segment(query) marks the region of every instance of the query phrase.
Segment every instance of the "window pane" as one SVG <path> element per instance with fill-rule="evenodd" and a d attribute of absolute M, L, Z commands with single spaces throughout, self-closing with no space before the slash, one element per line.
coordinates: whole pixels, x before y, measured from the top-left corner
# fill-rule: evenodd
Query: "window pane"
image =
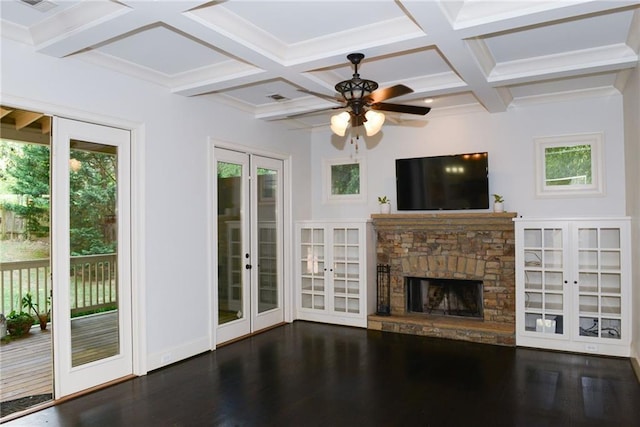
<path fill-rule="evenodd" d="M 117 147 L 87 141 L 71 140 L 69 164 L 70 206 L 70 290 L 72 363 L 73 367 L 120 354 L 118 295 L 118 216 L 117 205 L 118 185 L 117 176 L 118 156 Z M 95 316 L 96 311 L 102 315 Z"/>
<path fill-rule="evenodd" d="M 358 163 L 350 164 L 331 165 L 331 195 L 339 195 L 360 194 L 360 168 Z"/>
<path fill-rule="evenodd" d="M 243 298 L 243 269 L 244 265 L 242 255 L 242 211 L 241 207 L 242 201 L 242 165 L 218 161 L 217 166 L 218 212 L 218 311 L 219 325 L 243 318 L 242 306 Z"/>
<path fill-rule="evenodd" d="M 572 146 L 565 146 L 549 147 L 545 148 L 545 169 L 546 185 L 552 186 L 573 185 L 583 185 L 592 183 L 591 168 L 592 162 L 590 145 L 574 145 Z"/>

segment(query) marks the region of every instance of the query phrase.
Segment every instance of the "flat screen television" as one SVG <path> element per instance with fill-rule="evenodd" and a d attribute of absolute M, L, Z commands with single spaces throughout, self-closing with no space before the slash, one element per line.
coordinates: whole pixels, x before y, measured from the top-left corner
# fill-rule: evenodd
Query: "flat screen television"
<path fill-rule="evenodd" d="M 403 159 L 396 159 L 396 172 L 397 210 L 448 210 L 485 209 L 489 208 L 488 163 L 488 152 Z"/>

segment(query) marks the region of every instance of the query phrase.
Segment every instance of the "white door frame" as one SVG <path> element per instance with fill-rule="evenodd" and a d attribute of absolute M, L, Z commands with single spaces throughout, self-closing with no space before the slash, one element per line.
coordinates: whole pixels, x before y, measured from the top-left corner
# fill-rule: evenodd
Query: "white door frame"
<path fill-rule="evenodd" d="M 147 375 L 147 365 L 146 302 L 145 235 L 145 187 L 144 183 L 145 169 L 145 150 L 146 138 L 145 127 L 143 123 L 89 112 L 62 105 L 35 100 L 0 92 L 3 105 L 39 112 L 48 115 L 61 117 L 129 130 L 131 134 L 131 258 L 132 301 L 133 375 Z"/>
<path fill-rule="evenodd" d="M 208 235 L 210 252 L 209 260 L 210 264 L 209 284 L 210 296 L 210 349 L 215 350 L 217 341 L 218 311 L 217 291 L 217 261 L 218 257 L 217 248 L 217 219 L 215 195 L 215 184 L 217 177 L 216 160 L 214 154 L 215 148 L 219 148 L 281 160 L 283 164 L 283 277 L 283 300 L 284 322 L 293 322 L 293 296 L 292 277 L 293 264 L 292 260 L 293 252 L 293 233 L 291 195 L 292 188 L 291 179 L 291 155 L 279 153 L 239 144 L 222 141 L 209 138 L 209 166 L 208 181 L 209 185 L 208 192 L 210 198 L 208 202 L 209 210 L 209 231 Z"/>

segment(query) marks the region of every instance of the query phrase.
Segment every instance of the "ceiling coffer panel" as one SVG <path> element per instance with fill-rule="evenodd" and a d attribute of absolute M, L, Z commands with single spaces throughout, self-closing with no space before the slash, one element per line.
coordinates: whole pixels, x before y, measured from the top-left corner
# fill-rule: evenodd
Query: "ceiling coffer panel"
<path fill-rule="evenodd" d="M 6 0 L 0 10 L 4 35 L 30 46 L 34 51 L 66 60 L 79 59 L 164 86 L 169 93 L 211 99 L 253 114 L 259 120 L 285 119 L 294 126 L 329 126 L 338 109 L 350 112 L 350 125 L 366 123 L 366 112 L 382 112 L 398 124 L 412 115 L 414 120 L 427 120 L 420 113 L 431 107 L 430 117 L 472 105 L 490 112 L 504 111 L 517 104 L 580 94 L 620 93 L 629 69 L 637 67 L 640 38 L 640 1 L 538 1 L 504 2 L 477 0 L 445 1 L 269 1 L 237 1 L 213 2 L 200 0 L 148 2 Z M 346 93 L 336 89 L 337 83 L 353 80 L 354 64 L 344 58 L 353 52 L 365 54 L 358 66 L 363 78 L 379 84 L 358 102 L 346 100 Z M 380 89 L 388 90 L 392 97 L 378 97 Z"/>

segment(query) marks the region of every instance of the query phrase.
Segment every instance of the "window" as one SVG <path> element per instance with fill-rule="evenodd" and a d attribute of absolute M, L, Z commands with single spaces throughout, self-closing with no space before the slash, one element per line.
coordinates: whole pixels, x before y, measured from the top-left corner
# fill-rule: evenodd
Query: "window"
<path fill-rule="evenodd" d="M 591 133 L 539 138 L 535 138 L 536 160 L 536 195 L 540 197 L 548 197 L 578 195 L 603 195 L 602 138 L 602 133 Z"/>
<path fill-rule="evenodd" d="M 329 202 L 344 201 L 365 201 L 365 165 L 362 159 L 355 160 L 351 159 L 332 159 L 324 161 L 324 187 L 325 201 Z"/>

